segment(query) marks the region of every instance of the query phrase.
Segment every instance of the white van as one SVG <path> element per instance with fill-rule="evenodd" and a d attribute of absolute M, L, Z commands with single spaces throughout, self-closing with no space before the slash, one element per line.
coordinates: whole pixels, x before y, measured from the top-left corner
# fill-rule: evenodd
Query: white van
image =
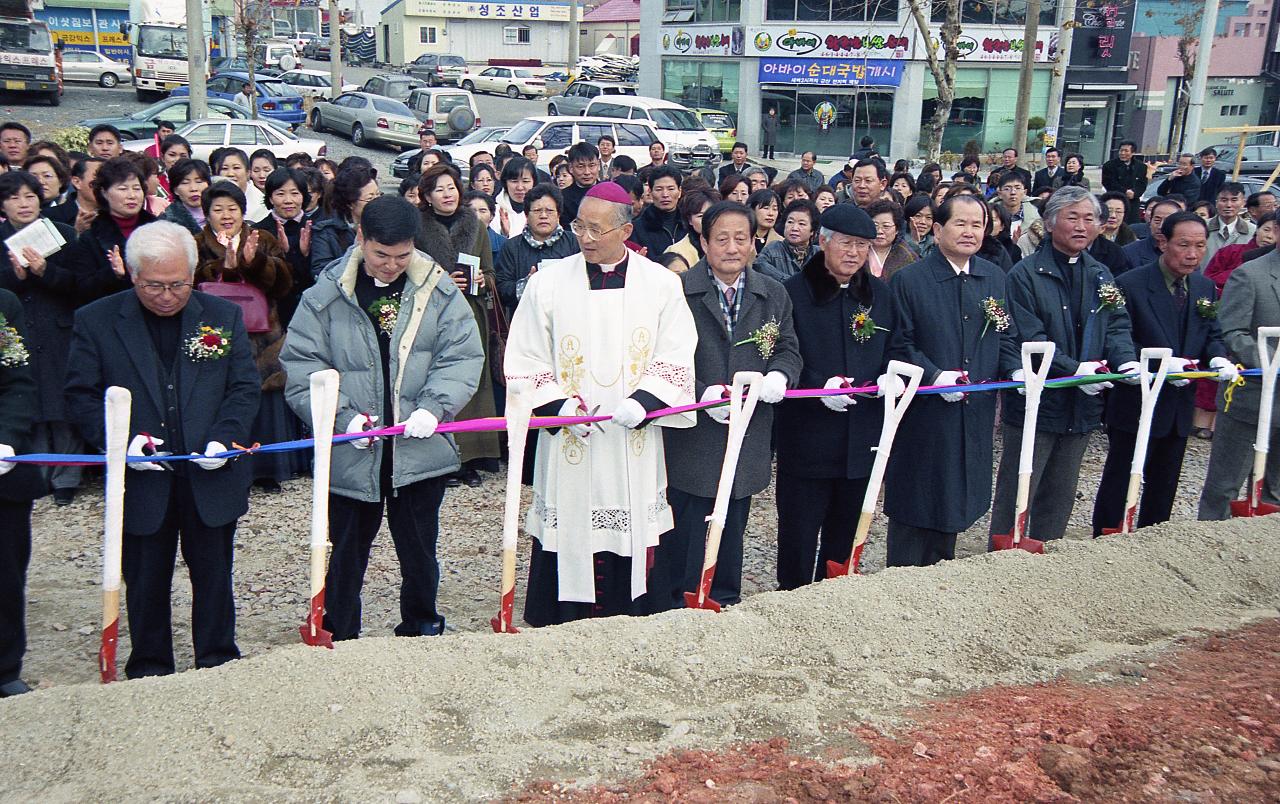
<path fill-rule="evenodd" d="M 634 159 L 639 166 L 649 163 L 648 145 L 661 139 L 650 120 L 623 120 L 603 118 L 551 116 L 528 117 L 515 124 L 501 137 L 500 142 L 508 144 L 516 155 L 520 155 L 525 146 L 532 144 L 539 150 L 539 166 L 545 169 L 553 157 L 565 153 L 574 143 L 581 142 L 596 144 L 600 137 L 607 134 L 615 138 L 616 145 L 615 154 L 624 154 Z M 465 166 L 476 151 L 492 152 L 498 143 L 487 141 L 468 145 L 453 146 L 446 149 L 456 165 Z"/>
<path fill-rule="evenodd" d="M 683 171 L 706 167 L 715 168 L 721 160 L 720 147 L 715 135 L 705 128 L 693 112 L 680 104 L 660 99 L 640 96 L 610 96 L 593 99 L 584 113 L 588 116 L 650 121 L 657 130 L 659 137 L 667 148 L 669 162 Z"/>

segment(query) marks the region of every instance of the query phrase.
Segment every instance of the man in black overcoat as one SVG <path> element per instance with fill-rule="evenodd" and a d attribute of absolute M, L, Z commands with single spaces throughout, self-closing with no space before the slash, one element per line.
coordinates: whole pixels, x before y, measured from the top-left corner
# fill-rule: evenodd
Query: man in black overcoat
<path fill-rule="evenodd" d="M 196 667 L 213 667 L 240 656 L 235 641 L 235 610 L 232 592 L 232 550 L 237 518 L 246 512 L 251 474 L 249 463 L 212 457 L 236 444 L 252 443 L 249 427 L 258 411 L 260 381 L 238 305 L 192 290 L 197 255 L 195 241 L 183 226 L 163 221 L 140 226 L 129 239 L 124 257 L 134 286 L 78 310 L 74 324 L 66 390 L 68 410 L 88 443 L 105 449 L 103 399 L 108 386 L 123 386 L 132 392 L 129 455 L 151 455 L 152 446 L 166 452 L 202 455 L 198 460 L 167 463 L 130 462 L 125 484 L 123 568 L 132 651 L 125 669 L 130 678 L 175 672 L 170 619 L 170 595 L 176 552 L 180 543 L 193 591 L 192 628 Z M 192 345 L 199 337 L 206 336 L 203 349 Z"/>
<path fill-rule="evenodd" d="M 926 258 L 899 271 L 891 281 L 898 312 L 898 326 L 890 335 L 890 357 L 923 367 L 925 385 L 949 385 L 1006 379 L 1020 368 L 1019 346 L 1006 305 L 1005 271 L 976 255 L 982 244 L 988 210 L 978 197 L 961 195 L 944 202 L 935 215 L 933 228 L 936 247 Z M 888 519 L 887 566 L 925 566 L 954 558 L 956 537 L 986 513 L 991 501 L 996 394 L 949 394 L 915 396 L 901 421 L 887 471 L 884 506 Z"/>
<path fill-rule="evenodd" d="M 883 405 L 873 398 L 858 404 L 852 394 L 787 400 L 777 409 L 777 444 L 778 580 L 780 589 L 793 589 L 825 577 L 826 561 L 847 562 L 849 554 L 883 419 Z M 792 300 L 794 323 L 803 365 L 798 387 L 832 389 L 877 384 L 883 393 L 893 381 L 883 376 L 888 360 L 889 335 L 898 325 L 896 307 L 888 286 L 865 269 L 871 243 L 877 232 L 867 213 L 852 204 L 838 204 L 825 210 L 820 219 L 820 249 L 800 272 L 783 284 Z M 861 325 L 857 335 L 853 332 L 855 320 Z"/>
<path fill-rule="evenodd" d="M 771 439 L 775 406 L 800 378 L 801 361 L 794 329 L 791 298 L 777 280 L 751 268 L 754 257 L 755 214 L 745 206 L 727 201 L 714 204 L 703 215 L 702 240 L 705 258 L 681 275 L 686 299 L 697 329 L 698 343 L 695 353 L 695 392 L 702 401 L 724 398 L 736 372 L 752 371 L 764 374 L 760 399 L 743 442 L 717 558 L 710 598 L 723 607 L 740 601 L 744 535 L 752 496 L 768 487 L 771 474 Z M 695 428 L 664 428 L 668 499 L 673 511 L 674 528 L 661 538 L 650 577 L 650 594 L 654 611 L 683 606 L 683 593 L 696 590 L 701 577 L 708 517 L 712 513 L 727 443 L 728 406 L 698 411 Z M 670 594 L 661 594 L 664 575 Z"/>
<path fill-rule="evenodd" d="M 1126 296 L 1135 352 L 1148 347 L 1169 347 L 1180 364 L 1174 370 L 1184 370 L 1191 360 L 1218 372 L 1218 381 L 1233 381 L 1239 373 L 1228 357 L 1214 306 L 1217 295 L 1214 282 L 1197 271 L 1207 245 L 1208 226 L 1196 213 L 1178 212 L 1163 221 L 1163 233 L 1167 245 L 1159 260 L 1121 275 L 1116 282 Z M 1170 380 L 1160 392 L 1155 410 L 1145 464 L 1141 502 L 1136 528 L 1168 521 L 1177 490 L 1187 438 L 1192 426 L 1195 390 L 1188 379 Z M 1103 529 L 1121 526 L 1141 406 L 1141 389 L 1122 385 L 1110 391 L 1105 412 L 1109 449 L 1093 511 L 1093 535 L 1101 535 Z"/>

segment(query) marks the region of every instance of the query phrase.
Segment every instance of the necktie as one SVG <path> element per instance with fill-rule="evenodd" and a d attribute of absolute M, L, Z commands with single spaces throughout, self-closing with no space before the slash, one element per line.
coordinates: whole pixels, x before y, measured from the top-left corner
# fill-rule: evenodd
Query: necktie
<path fill-rule="evenodd" d="M 1175 305 L 1179 312 L 1184 311 L 1187 301 L 1187 294 L 1185 282 L 1184 278 L 1177 278 L 1173 285 L 1173 294 Z"/>
<path fill-rule="evenodd" d="M 736 289 L 733 287 L 726 287 L 724 290 L 724 294 L 727 305 L 731 308 L 733 307 L 735 296 L 736 298 Z"/>

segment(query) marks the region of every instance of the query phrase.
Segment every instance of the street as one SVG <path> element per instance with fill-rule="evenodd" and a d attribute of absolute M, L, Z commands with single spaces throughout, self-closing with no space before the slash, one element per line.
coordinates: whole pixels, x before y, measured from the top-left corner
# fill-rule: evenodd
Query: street
<path fill-rule="evenodd" d="M 122 85 L 109 90 L 85 82 L 66 84 L 61 106 L 50 107 L 41 103 L 17 104 L 18 96 L 5 96 L 3 110 L 3 119 L 20 121 L 31 128 L 35 138 L 40 139 L 53 130 L 75 125 L 81 120 L 93 117 L 124 116 L 152 105 L 137 101 L 132 85 Z M 359 155 L 369 159 L 378 169 L 384 192 L 394 191 L 400 182 L 391 176 L 390 164 L 399 152 L 383 146 L 355 147 L 349 140 L 330 133 L 317 134 L 304 125 L 298 129 L 299 135 L 323 140 L 327 145 L 327 157 L 339 162 L 347 156 Z M 546 99 L 528 100 L 513 100 L 503 95 L 476 94 L 482 125 L 511 125 L 527 117 L 546 114 Z M 386 71 L 363 67 L 343 66 L 343 78 L 346 83 L 363 84 L 368 78 Z M 305 60 L 301 66 L 310 69 L 327 70 L 327 63 Z"/>

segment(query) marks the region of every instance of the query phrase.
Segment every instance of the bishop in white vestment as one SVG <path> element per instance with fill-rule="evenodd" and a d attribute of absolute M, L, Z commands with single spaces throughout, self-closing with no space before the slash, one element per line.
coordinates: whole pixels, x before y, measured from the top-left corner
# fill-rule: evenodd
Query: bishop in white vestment
<path fill-rule="evenodd" d="M 630 234 L 630 196 L 617 184 L 605 181 L 588 192 L 572 225 L 583 253 L 563 259 L 544 261 L 529 281 L 512 323 L 503 365 L 508 379 L 526 383 L 535 415 L 583 415 L 597 411 L 613 418 L 597 427 L 581 425 L 538 433 L 532 500 L 525 527 L 534 539 L 524 620 L 535 627 L 595 616 L 643 613 L 650 552 L 674 523 L 666 498 L 666 477 L 662 434 L 654 427 L 693 427 L 693 412 L 646 420 L 647 412 L 694 402 L 693 359 L 698 337 L 678 276 L 624 246 Z"/>

